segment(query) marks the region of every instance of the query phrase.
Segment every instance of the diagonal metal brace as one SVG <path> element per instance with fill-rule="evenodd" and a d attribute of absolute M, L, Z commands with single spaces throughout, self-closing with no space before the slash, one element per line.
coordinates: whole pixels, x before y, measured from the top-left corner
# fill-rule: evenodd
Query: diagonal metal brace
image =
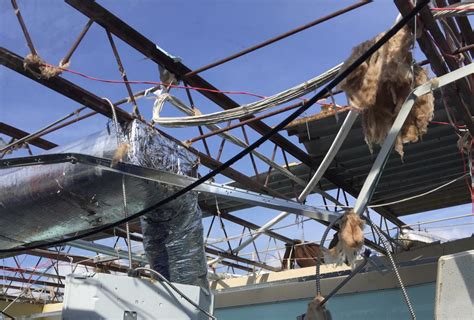
<path fill-rule="evenodd" d="M 377 185 L 397 137 L 417 98 L 441 87 L 474 73 L 474 62 L 468 65 L 437 78 L 435 78 L 424 84 L 414 89 L 408 96 L 394 122 L 371 169 L 366 179 L 357 199 L 353 210 L 360 215 L 365 211 L 375 191 Z"/>

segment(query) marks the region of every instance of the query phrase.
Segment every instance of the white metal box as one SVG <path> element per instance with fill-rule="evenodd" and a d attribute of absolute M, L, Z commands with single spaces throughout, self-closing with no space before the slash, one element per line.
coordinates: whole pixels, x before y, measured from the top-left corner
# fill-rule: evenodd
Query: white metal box
<path fill-rule="evenodd" d="M 62 319 L 69 320 L 97 319 L 132 320 L 172 319 L 176 320 L 181 319 L 208 319 L 208 317 L 184 299 L 166 284 L 158 281 L 131 277 L 99 273 L 92 275 L 67 275 L 62 314 Z M 211 314 L 213 310 L 213 295 L 200 287 L 173 283 L 182 292 L 199 306 Z"/>

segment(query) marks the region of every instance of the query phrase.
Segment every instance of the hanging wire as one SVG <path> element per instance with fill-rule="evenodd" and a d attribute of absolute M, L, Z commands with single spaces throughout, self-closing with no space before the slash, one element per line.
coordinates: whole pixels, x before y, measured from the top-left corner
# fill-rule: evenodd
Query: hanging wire
<path fill-rule="evenodd" d="M 111 101 L 106 98 L 102 98 L 108 102 L 110 106 L 112 111 L 114 124 L 116 129 L 117 139 L 117 148 L 119 148 L 122 142 L 120 136 L 122 131 L 118 122 L 117 116 L 115 111 L 115 107 Z M 129 268 L 131 269 L 133 266 L 132 254 L 130 234 L 129 223 L 130 222 L 126 222 L 125 225 L 126 229 L 126 233 L 128 252 Z M 128 218 L 128 213 L 127 198 L 125 180 L 125 175 L 122 175 L 121 184 L 122 187 L 123 203 L 125 218 Z M 127 142 L 126 134 L 123 131 L 122 135 L 123 143 Z"/>
<path fill-rule="evenodd" d="M 412 305 L 407 292 L 400 275 L 396 264 L 391 252 L 390 251 L 384 235 L 382 233 L 379 227 L 366 217 L 364 217 L 369 224 L 375 231 L 380 239 L 387 255 L 389 259 L 400 287 L 406 304 L 412 319 L 416 320 L 416 316 Z"/>
<path fill-rule="evenodd" d="M 215 320 L 216 318 L 206 310 L 205 310 L 186 295 L 181 291 L 172 283 L 167 279 L 160 273 L 155 270 L 149 268 L 143 267 L 138 267 L 140 268 L 135 268 L 134 271 L 141 271 L 141 270 L 150 272 L 151 273 L 156 275 L 160 280 L 164 282 L 172 289 L 184 299 L 191 304 L 196 308 L 203 313 L 208 317 Z"/>
<path fill-rule="evenodd" d="M 320 273 L 321 259 L 316 259 L 316 296 L 321 294 L 321 289 L 320 282 L 321 278 Z M 326 238 L 330 230 L 336 225 L 343 216 L 341 215 L 336 219 L 331 222 L 327 227 L 321 239 L 320 243 L 320 247 L 323 248 Z"/>

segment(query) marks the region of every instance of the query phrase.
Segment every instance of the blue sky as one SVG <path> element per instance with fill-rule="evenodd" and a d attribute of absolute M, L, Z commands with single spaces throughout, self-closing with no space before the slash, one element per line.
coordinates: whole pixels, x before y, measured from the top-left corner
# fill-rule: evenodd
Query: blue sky
<path fill-rule="evenodd" d="M 356 1 L 279 1 L 262 0 L 216 1 L 97 1 L 171 54 L 181 57 L 184 63 L 192 69 L 202 66 L 354 3 Z M 393 24 L 398 12 L 391 1 L 376 1 L 370 4 L 265 48 L 203 73 L 204 78 L 221 90 L 248 91 L 268 96 L 309 79 L 343 61 L 350 53 L 352 47 L 386 30 Z M 78 104 L 6 68 L 0 68 L 0 121 L 10 124 L 27 131 L 34 131 L 80 107 Z M 51 64 L 58 64 L 87 21 L 84 16 L 63 2 L 54 0 L 19 0 L 18 2 L 34 43 L 41 57 Z M 111 79 L 121 78 L 104 30 L 99 25 L 93 25 L 71 60 L 70 68 L 93 76 Z M 9 1 L 0 1 L 0 44 L 23 57 L 29 52 Z M 157 66 L 117 38 L 116 43 L 129 79 L 159 81 Z M 102 130 L 107 122 L 105 117 L 98 115 L 68 128 L 53 133 L 45 137 L 58 144 L 64 144 L 96 131 Z M 64 77 L 102 97 L 109 97 L 113 102 L 126 96 L 125 86 L 120 84 L 102 84 L 64 73 Z M 407 223 L 471 212 L 471 205 L 457 207 L 404 218 Z M 444 236 L 466 236 L 474 231 L 471 218 L 453 221 L 453 224 L 467 223 L 464 225 L 436 231 Z M 257 208 L 244 211 L 240 215 L 260 225 L 275 215 L 274 211 Z M 221 110 L 199 94 L 192 93 L 196 104 L 205 113 Z M 304 235 L 305 240 L 318 240 L 323 229 L 313 222 L 305 226 Z M 165 129 L 182 140 L 198 135 L 196 129 Z M 143 99 L 138 102 L 141 111 L 149 120 L 153 100 Z M 233 166 L 249 175 L 253 175 L 248 157 Z M 223 161 L 236 153 L 239 149 L 227 144 L 224 150 Z M 303 237 L 303 229 L 294 227 L 284 233 L 296 238 Z M 256 100 L 246 96 L 232 96 L 239 104 Z M 266 142 L 259 150 L 270 156 L 273 145 Z M 242 228 L 228 223 L 229 234 L 236 234 Z M 168 105 L 162 115 L 181 115 Z M 267 120 L 272 126 L 282 119 L 283 115 Z M 319 112 L 319 107 L 309 108 L 306 115 Z M 295 222 L 295 216 L 282 221 L 281 225 Z M 184 92 L 174 89 L 172 93 L 184 99 Z M 321 204 L 320 198 L 311 197 L 312 203 Z M 134 92 L 149 86 L 135 85 Z M 251 141 L 258 135 L 250 130 Z M 219 139 L 213 138 L 211 144 L 219 144 Z M 416 56 L 419 60 L 424 59 L 417 50 Z M 344 98 L 340 95 L 337 102 L 344 103 Z M 282 157 L 278 154 L 277 161 L 283 163 Z M 258 246 L 267 245 L 262 240 Z M 296 138 L 290 137 L 293 142 L 297 143 Z M 259 165 L 262 172 L 266 166 Z M 223 236 L 217 231 L 215 237 Z M 242 136 L 238 130 L 235 135 Z M 199 143 L 196 148 L 203 149 Z"/>

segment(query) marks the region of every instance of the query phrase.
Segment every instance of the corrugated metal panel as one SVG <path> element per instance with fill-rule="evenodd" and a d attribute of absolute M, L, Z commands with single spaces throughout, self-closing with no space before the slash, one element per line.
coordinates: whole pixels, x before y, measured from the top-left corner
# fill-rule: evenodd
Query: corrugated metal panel
<path fill-rule="evenodd" d="M 410 197 L 431 189 L 461 176 L 464 172 L 462 158 L 457 146 L 458 137 L 449 125 L 432 124 L 422 141 L 404 146 L 405 154 L 403 161 L 396 152 L 392 152 L 371 203 L 386 203 Z M 377 150 L 372 155 L 364 141 L 360 117 L 350 133 L 329 169 L 342 179 L 352 185 L 356 190 L 360 190 L 376 156 Z M 340 113 L 338 124 L 332 115 L 327 117 L 315 116 L 298 120 L 287 128 L 289 134 L 298 136 L 300 142 L 303 143 L 309 154 L 319 162 L 324 156 L 338 131 L 339 127 L 348 112 Z M 424 197 L 389 206 L 389 210 L 400 216 L 471 202 L 470 194 L 464 180 L 460 180 L 450 186 Z M 441 106 L 437 105 L 434 120 L 439 121 L 447 121 L 446 112 Z"/>

